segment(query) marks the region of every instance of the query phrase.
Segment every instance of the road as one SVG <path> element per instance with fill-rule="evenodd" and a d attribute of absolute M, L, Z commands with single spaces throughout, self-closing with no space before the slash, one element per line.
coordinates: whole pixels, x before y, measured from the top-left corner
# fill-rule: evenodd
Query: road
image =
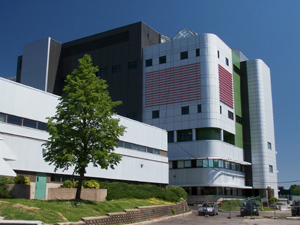
<path fill-rule="evenodd" d="M 199 224 L 212 225 L 219 224 L 242 225 L 281 225 L 300 224 L 300 220 L 290 220 L 285 218 L 290 216 L 290 211 L 276 211 L 276 219 L 274 219 L 274 212 L 260 212 L 260 218 L 251 219 L 250 217 L 244 217 L 246 218 L 240 216 L 239 212 L 231 212 L 231 218 L 229 219 L 229 212 L 219 212 L 220 215 L 207 217 L 203 216 L 198 216 L 197 210 L 192 210 L 192 212 L 188 214 L 175 216 L 161 219 L 157 219 L 157 220 L 138 223 L 140 225 L 169 224 L 176 225 L 183 224 L 188 225 Z"/>

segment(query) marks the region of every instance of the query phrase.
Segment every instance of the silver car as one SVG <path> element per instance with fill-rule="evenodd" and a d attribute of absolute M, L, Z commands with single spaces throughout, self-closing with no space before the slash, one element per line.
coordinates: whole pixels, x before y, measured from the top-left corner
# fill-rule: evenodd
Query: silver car
<path fill-rule="evenodd" d="M 214 203 L 212 203 L 206 202 L 208 203 L 203 203 L 198 209 L 198 214 L 201 215 L 212 215 L 214 216 L 219 214 L 218 210 L 218 206 Z"/>

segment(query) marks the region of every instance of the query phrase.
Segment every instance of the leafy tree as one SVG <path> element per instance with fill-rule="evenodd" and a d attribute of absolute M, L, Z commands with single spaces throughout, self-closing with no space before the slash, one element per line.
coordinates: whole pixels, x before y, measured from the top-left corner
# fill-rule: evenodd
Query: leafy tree
<path fill-rule="evenodd" d="M 114 102 L 111 99 L 107 90 L 108 86 L 104 80 L 97 78 L 95 74 L 99 69 L 93 66 L 91 57 L 85 54 L 79 61 L 78 68 L 73 71 L 72 74 L 67 76 L 65 89 L 63 89 L 64 93 L 59 99 L 60 102 L 56 108 L 56 115 L 52 117 L 48 118 L 47 131 L 50 135 L 47 143 L 43 144 L 47 149 L 43 159 L 50 164 L 55 165 L 55 170 L 60 169 L 67 170 L 74 167 L 74 174 L 80 174 L 79 183 L 77 187 L 76 199 L 80 199 L 82 184 L 89 162 L 95 167 L 99 167 L 106 169 L 109 167 L 113 169 L 121 161 L 121 156 L 113 152 L 118 143 L 118 137 L 124 134 L 126 127 L 119 125 L 119 119 L 114 118 L 114 107 L 122 103 L 120 101 Z"/>
<path fill-rule="evenodd" d="M 294 184 L 290 186 L 289 190 L 293 193 L 298 194 L 296 195 L 300 195 L 300 185 Z"/>

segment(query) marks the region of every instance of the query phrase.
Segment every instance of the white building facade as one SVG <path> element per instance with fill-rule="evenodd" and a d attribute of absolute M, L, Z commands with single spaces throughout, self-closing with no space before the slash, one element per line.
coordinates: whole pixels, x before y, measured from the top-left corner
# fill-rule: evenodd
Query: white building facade
<path fill-rule="evenodd" d="M 246 195 L 265 195 L 266 187 L 271 187 L 277 197 L 277 174 L 271 85 L 269 68 L 260 60 L 249 60 L 238 51 L 233 50 L 214 34 L 203 34 L 199 35 L 188 35 L 182 38 L 174 38 L 164 43 L 145 47 L 143 53 L 144 62 L 143 117 L 143 122 L 168 130 L 169 153 L 168 151 L 170 173 L 169 174 L 170 185 L 176 185 L 184 187 L 189 194 L 189 201 L 202 201 L 208 195 L 231 197 Z"/>
<path fill-rule="evenodd" d="M 13 176 L 20 174 L 30 177 L 32 188 L 31 198 L 46 198 L 48 187 L 58 187 L 64 180 L 77 178 L 73 174 L 72 168 L 67 171 L 58 170 L 55 174 L 53 165 L 49 165 L 43 159 L 43 151 L 45 151 L 41 145 L 46 142 L 48 138 L 48 134 L 45 130 L 46 124 L 46 117 L 54 116 L 58 102 L 58 96 L 43 91 L 1 78 L 0 79 L 0 88 L 2 96 L 0 103 L 0 176 Z M 168 179 L 167 134 L 165 130 L 126 118 L 119 116 L 115 116 L 120 119 L 120 124 L 126 127 L 126 131 L 120 139 L 119 147 L 114 151 L 122 156 L 122 160 L 114 170 L 110 169 L 105 170 L 91 165 L 87 168 L 86 179 L 114 180 L 141 183 L 150 183 L 162 185 L 168 185 Z M 40 181 L 40 185 L 36 184 Z"/>

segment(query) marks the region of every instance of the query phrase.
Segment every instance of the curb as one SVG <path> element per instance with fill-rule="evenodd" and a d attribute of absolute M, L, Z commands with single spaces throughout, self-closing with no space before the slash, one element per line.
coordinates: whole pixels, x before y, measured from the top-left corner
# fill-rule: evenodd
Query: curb
<path fill-rule="evenodd" d="M 150 224 L 154 222 L 158 222 L 163 220 L 172 218 L 186 215 L 192 214 L 192 211 L 188 212 L 176 215 L 168 216 L 163 217 L 153 218 L 149 220 L 135 223 L 132 224 L 137 224 L 141 225 L 146 224 Z"/>

